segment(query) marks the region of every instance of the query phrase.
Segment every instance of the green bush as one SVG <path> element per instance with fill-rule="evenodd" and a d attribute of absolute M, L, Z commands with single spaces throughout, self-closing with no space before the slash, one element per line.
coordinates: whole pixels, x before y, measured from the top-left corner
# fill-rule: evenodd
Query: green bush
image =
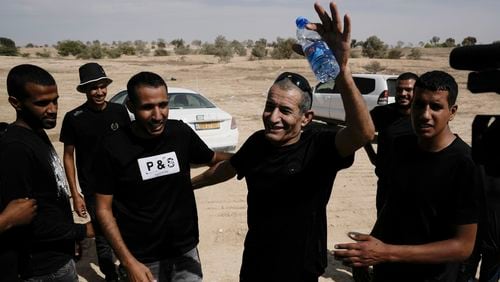
<path fill-rule="evenodd" d="M 108 57 L 113 59 L 121 57 L 122 54 L 120 49 L 118 48 L 108 48 L 104 49 L 104 51 L 107 56 Z"/>
<path fill-rule="evenodd" d="M 14 41 L 8 38 L 2 37 L 0 37 L 0 55 L 7 56 L 17 56 L 19 55 L 18 50 Z"/>
<path fill-rule="evenodd" d="M 154 52 L 154 56 L 168 56 L 169 54 L 169 52 L 167 50 L 163 49 L 156 49 Z"/>
<path fill-rule="evenodd" d="M 292 48 L 293 45 L 297 42 L 296 40 L 292 38 L 284 39 L 278 37 L 274 48 L 271 53 L 271 57 L 274 59 L 290 59 L 292 56 L 294 52 Z"/>
<path fill-rule="evenodd" d="M 407 56 L 408 59 L 418 60 L 421 59 L 422 55 L 422 53 L 420 49 L 416 48 L 412 48 L 410 52 Z"/>
<path fill-rule="evenodd" d="M 87 47 L 84 43 L 80 41 L 69 40 L 66 40 L 57 42 L 55 47 L 58 52 L 58 54 L 64 57 L 71 55 L 76 56 L 86 51 Z"/>
<path fill-rule="evenodd" d="M 403 55 L 403 53 L 401 49 L 399 48 L 395 48 L 391 49 L 388 53 L 388 58 L 391 59 L 400 59 Z"/>
<path fill-rule="evenodd" d="M 377 73 L 382 71 L 386 69 L 387 68 L 383 66 L 377 61 L 373 61 L 362 67 L 370 73 Z"/>
<path fill-rule="evenodd" d="M 180 55 L 187 55 L 191 53 L 191 50 L 188 44 L 187 46 L 182 45 L 182 46 L 175 47 L 174 50 L 175 54 Z"/>
<path fill-rule="evenodd" d="M 30 53 L 21 53 L 21 56 L 25 58 L 30 57 Z"/>

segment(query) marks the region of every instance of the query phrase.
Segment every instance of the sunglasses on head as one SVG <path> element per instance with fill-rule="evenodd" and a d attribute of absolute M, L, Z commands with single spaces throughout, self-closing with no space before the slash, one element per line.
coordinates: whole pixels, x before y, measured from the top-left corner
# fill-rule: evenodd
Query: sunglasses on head
<path fill-rule="evenodd" d="M 312 90 L 307 80 L 302 76 L 298 74 L 290 72 L 284 72 L 278 76 L 274 82 L 275 83 L 280 81 L 284 79 L 288 79 L 289 80 L 300 89 L 305 92 L 309 93 L 310 96 L 312 96 Z"/>

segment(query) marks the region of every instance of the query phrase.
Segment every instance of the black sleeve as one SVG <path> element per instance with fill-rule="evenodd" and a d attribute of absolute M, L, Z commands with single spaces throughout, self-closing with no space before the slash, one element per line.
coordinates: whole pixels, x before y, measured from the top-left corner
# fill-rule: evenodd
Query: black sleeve
<path fill-rule="evenodd" d="M 212 159 L 214 155 L 214 151 L 209 148 L 206 144 L 189 126 L 184 123 L 182 123 L 186 133 L 189 137 L 190 142 L 189 149 L 190 163 L 195 164 L 205 164 L 209 163 Z"/>
<path fill-rule="evenodd" d="M 60 133 L 60 136 L 59 141 L 67 145 L 71 145 L 75 144 L 75 137 L 76 135 L 74 127 L 71 118 L 71 114 L 67 113 L 64 117 Z"/>

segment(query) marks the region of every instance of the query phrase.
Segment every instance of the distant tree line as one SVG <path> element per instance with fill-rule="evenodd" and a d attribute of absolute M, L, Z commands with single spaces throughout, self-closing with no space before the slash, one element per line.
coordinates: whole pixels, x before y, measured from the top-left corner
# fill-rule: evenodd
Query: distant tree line
<path fill-rule="evenodd" d="M 248 40 L 243 41 L 229 40 L 219 34 L 212 43 L 193 40 L 189 45 L 182 39 L 174 39 L 169 42 L 162 38 L 148 42 L 142 40 L 128 41 L 114 41 L 110 44 L 97 40 L 84 42 L 77 40 L 65 40 L 57 42 L 53 47 L 57 50 L 57 54 L 62 57 L 73 56 L 77 58 L 86 59 L 118 58 L 123 55 L 148 56 L 168 56 L 172 54 L 181 55 L 197 54 L 212 55 L 218 58 L 220 62 L 228 62 L 235 56 L 247 56 L 249 51 L 251 60 L 274 59 L 287 59 L 300 57 L 292 51 L 292 46 L 298 42 L 293 38 L 278 38 L 272 43 L 263 38 L 256 41 Z M 427 43 L 419 42 L 418 47 L 409 44 L 405 46 L 404 42 L 400 41 L 394 46 L 389 46 L 376 36 L 370 36 L 364 41 L 352 40 L 351 44 L 352 48 L 361 49 L 361 53 L 352 51 L 352 57 L 361 56 L 372 58 L 378 58 L 399 59 L 405 56 L 409 59 L 420 59 L 422 55 L 421 48 L 431 48 L 465 46 L 475 45 L 477 41 L 475 37 L 467 36 L 462 40 L 461 45 L 456 43 L 453 38 L 447 38 L 443 43 L 438 36 L 433 36 Z M 20 54 L 19 50 L 14 41 L 8 38 L 0 37 L 0 55 L 7 56 L 18 56 L 29 57 L 29 53 Z M 46 48 L 35 54 L 40 57 L 51 57 L 50 53 Z M 39 47 L 30 43 L 24 47 L 28 48 Z M 493 43 L 500 43 L 499 40 Z"/>

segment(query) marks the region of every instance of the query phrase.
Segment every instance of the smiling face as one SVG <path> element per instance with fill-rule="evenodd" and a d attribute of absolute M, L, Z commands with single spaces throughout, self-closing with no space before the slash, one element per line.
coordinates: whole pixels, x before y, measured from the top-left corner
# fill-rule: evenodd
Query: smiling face
<path fill-rule="evenodd" d="M 87 102 L 92 108 L 101 109 L 105 107 L 106 103 L 105 99 L 107 94 L 107 87 L 109 83 L 105 82 L 106 81 L 102 81 L 100 82 L 92 85 L 88 87 L 85 92 L 87 98 Z"/>
<path fill-rule="evenodd" d="M 168 105 L 168 94 L 165 86 L 154 87 L 141 85 L 137 87 L 136 91 L 137 95 L 137 100 L 134 104 L 130 102 L 130 110 L 134 113 L 138 131 L 142 137 L 155 137 L 161 135 L 165 129 L 165 123 L 168 117 L 169 110 Z"/>
<path fill-rule="evenodd" d="M 448 122 L 452 120 L 457 110 L 457 105 L 449 105 L 448 100 L 448 91 L 444 90 L 439 90 L 435 91 L 417 88 L 415 90 L 415 95 L 411 110 L 412 125 L 416 134 L 422 142 L 433 143 L 438 143 L 442 140 L 452 134 L 448 125 Z"/>
<path fill-rule="evenodd" d="M 414 87 L 416 80 L 412 79 L 400 80 L 398 78 L 396 88 L 395 101 L 398 107 L 402 110 L 407 111 L 408 115 L 410 109 L 414 94 L 413 91 L 414 91 Z"/>
<path fill-rule="evenodd" d="M 272 143 L 277 146 L 283 146 L 293 144 L 299 140 L 302 128 L 312 119 L 312 112 L 308 111 L 304 112 L 300 110 L 300 105 L 302 101 L 302 95 L 298 89 L 294 88 L 285 88 L 275 84 L 269 90 L 262 118 L 265 129 L 265 137 Z"/>
<path fill-rule="evenodd" d="M 56 124 L 58 105 L 58 93 L 56 85 L 41 85 L 33 83 L 27 83 L 25 87 L 27 96 L 20 100 L 17 98 L 10 96 L 9 101 L 16 110 L 18 114 L 18 118 L 32 129 L 49 129 L 54 128 Z"/>

